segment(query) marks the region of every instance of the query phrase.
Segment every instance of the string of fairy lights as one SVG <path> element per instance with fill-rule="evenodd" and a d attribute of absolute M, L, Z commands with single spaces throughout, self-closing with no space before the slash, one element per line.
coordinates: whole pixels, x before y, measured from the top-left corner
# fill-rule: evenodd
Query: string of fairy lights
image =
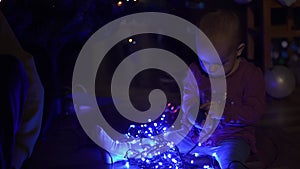
<path fill-rule="evenodd" d="M 142 150 L 135 149 L 131 147 L 127 152 L 125 156 L 128 160 L 125 164 L 126 169 L 131 167 L 129 166 L 133 166 L 144 169 L 160 169 L 162 168 L 179 169 L 183 168 L 188 169 L 192 168 L 209 169 L 214 169 L 219 165 L 214 163 L 214 156 L 201 156 L 197 153 L 191 154 L 182 154 L 174 143 L 169 141 L 165 139 L 165 135 L 169 128 L 174 128 L 172 121 L 177 117 L 180 110 L 180 106 L 175 106 L 168 102 L 164 111 L 159 118 L 153 121 L 149 119 L 147 124 L 140 124 L 138 125 L 134 124 L 130 126 L 126 135 L 131 144 L 139 144 L 144 149 Z M 150 144 L 149 139 L 151 142 Z"/>
<path fill-rule="evenodd" d="M 139 1 L 137 0 L 122 0 L 124 1 L 120 0 L 116 2 L 116 5 L 119 7 L 123 6 L 125 3 L 129 3 L 132 2 L 136 3 Z"/>

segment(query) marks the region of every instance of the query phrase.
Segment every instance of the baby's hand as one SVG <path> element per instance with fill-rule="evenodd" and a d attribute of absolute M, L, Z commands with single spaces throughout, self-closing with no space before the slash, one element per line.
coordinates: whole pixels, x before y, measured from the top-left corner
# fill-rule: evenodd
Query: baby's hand
<path fill-rule="evenodd" d="M 224 118 L 222 116 L 224 109 L 223 110 L 221 106 L 219 106 L 221 105 L 215 102 L 209 102 L 207 103 L 206 103 L 200 106 L 200 110 L 201 109 L 207 110 L 206 111 L 207 118 L 220 120 Z"/>

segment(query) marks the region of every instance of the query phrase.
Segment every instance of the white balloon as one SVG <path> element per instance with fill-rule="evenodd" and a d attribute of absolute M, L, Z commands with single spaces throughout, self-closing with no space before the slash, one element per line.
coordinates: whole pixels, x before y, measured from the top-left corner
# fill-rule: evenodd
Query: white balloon
<path fill-rule="evenodd" d="M 284 66 L 278 65 L 280 66 L 275 66 L 271 69 L 266 71 L 265 74 L 265 78 L 266 92 L 271 96 L 275 98 L 283 98 L 289 95 L 294 91 L 296 84 L 295 76 L 294 75 L 292 71 L 288 68 Z"/>
<path fill-rule="evenodd" d="M 296 0 L 278 0 L 281 4 L 285 6 L 289 6 L 296 2 Z"/>

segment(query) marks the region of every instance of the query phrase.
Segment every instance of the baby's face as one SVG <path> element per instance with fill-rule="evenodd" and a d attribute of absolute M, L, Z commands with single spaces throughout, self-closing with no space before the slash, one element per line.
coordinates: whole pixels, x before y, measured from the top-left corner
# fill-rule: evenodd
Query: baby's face
<path fill-rule="evenodd" d="M 224 56 L 225 55 L 220 55 L 221 64 L 214 61 L 208 57 L 205 57 L 205 56 L 201 58 L 200 64 L 203 70 L 210 75 L 214 76 L 218 76 L 222 75 L 222 67 L 224 70 L 225 75 L 229 73 L 232 69 L 236 61 L 237 56 L 235 51 L 233 52 L 231 52 L 230 55 Z"/>
<path fill-rule="evenodd" d="M 217 51 L 218 52 L 221 63 L 212 58 L 211 56 L 207 55 L 204 54 L 200 56 L 200 60 L 201 58 L 200 64 L 203 70 L 207 73 L 212 76 L 221 76 L 222 74 L 222 69 L 224 69 L 224 71 L 225 75 L 229 73 L 232 69 L 233 68 L 237 58 L 238 54 L 237 49 L 235 48 L 230 48 L 228 44 L 220 43 L 215 43 L 215 45 L 214 46 Z"/>

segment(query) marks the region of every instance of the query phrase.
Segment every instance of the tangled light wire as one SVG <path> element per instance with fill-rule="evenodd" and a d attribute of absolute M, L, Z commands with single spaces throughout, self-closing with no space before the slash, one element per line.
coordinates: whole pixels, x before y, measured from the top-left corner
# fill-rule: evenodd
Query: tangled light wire
<path fill-rule="evenodd" d="M 209 157 L 209 160 L 206 160 L 206 163 L 196 164 L 197 158 L 204 158 L 199 156 L 197 153 L 193 154 L 181 154 L 178 147 L 174 143 L 167 140 L 165 136 L 169 127 L 173 128 L 172 123 L 172 119 L 177 116 L 181 106 L 174 106 L 170 103 L 168 103 L 164 112 L 158 119 L 153 122 L 149 119 L 147 124 L 135 125 L 130 125 L 129 129 L 127 134 L 126 134 L 128 141 L 134 145 L 138 144 L 143 150 L 134 149 L 134 146 L 128 149 L 125 155 L 129 162 L 125 164 L 129 169 L 131 164 L 132 165 L 142 168 L 152 169 L 163 168 L 177 169 L 186 168 L 193 168 L 214 169 L 213 157 Z"/>

